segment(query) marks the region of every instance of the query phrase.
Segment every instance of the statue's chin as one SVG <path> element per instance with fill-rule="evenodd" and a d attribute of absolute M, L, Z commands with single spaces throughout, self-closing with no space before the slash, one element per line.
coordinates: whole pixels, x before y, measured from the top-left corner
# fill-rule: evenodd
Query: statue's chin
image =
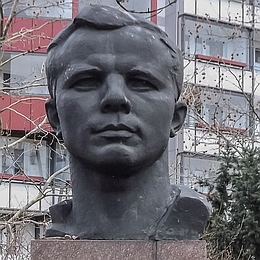
<path fill-rule="evenodd" d="M 121 175 L 127 175 L 131 172 L 135 172 L 148 167 L 157 161 L 161 156 L 163 152 L 159 153 L 158 151 L 156 154 L 147 156 L 147 153 L 139 149 L 135 149 L 135 147 L 131 147 L 123 145 L 112 145 L 106 146 L 101 148 L 95 149 L 87 153 L 83 153 L 78 155 L 74 157 L 70 151 L 71 158 L 76 157 L 78 162 L 84 164 L 84 167 L 100 172 L 103 172 L 107 174 L 111 172 L 120 172 Z M 73 163 L 73 159 L 70 161 Z"/>

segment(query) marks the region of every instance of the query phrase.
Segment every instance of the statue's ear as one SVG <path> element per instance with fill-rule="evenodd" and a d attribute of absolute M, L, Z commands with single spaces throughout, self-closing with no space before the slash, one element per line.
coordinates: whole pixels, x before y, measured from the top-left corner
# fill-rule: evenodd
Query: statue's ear
<path fill-rule="evenodd" d="M 57 109 L 56 107 L 56 103 L 54 99 L 50 99 L 46 101 L 45 106 L 46 111 L 49 122 L 51 126 L 55 132 L 57 136 L 57 137 L 61 139 L 62 137 L 61 129 L 60 125 L 60 121 L 58 115 Z"/>
<path fill-rule="evenodd" d="M 184 122 L 187 112 L 187 107 L 185 103 L 183 102 L 177 102 L 175 105 L 175 109 L 172 121 L 170 135 L 171 138 L 175 136 L 176 132 L 180 129 Z"/>

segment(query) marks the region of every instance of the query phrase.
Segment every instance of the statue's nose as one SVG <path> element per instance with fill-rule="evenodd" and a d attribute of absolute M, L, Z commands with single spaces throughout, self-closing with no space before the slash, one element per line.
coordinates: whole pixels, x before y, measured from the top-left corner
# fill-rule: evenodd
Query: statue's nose
<path fill-rule="evenodd" d="M 126 90 L 125 81 L 123 76 L 118 74 L 113 74 L 108 76 L 104 84 L 105 84 L 105 93 L 101 101 L 101 110 L 103 113 L 107 113 L 122 112 L 127 114 L 130 113 L 131 107 L 130 102 L 127 97 L 125 92 Z"/>

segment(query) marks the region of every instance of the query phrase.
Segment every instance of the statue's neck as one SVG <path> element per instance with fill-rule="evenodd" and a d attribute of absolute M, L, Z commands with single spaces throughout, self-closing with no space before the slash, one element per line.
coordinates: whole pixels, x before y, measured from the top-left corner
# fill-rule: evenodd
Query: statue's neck
<path fill-rule="evenodd" d="M 167 157 L 167 150 L 159 160 L 149 167 L 126 175 L 118 170 L 115 172 L 100 173 L 86 167 L 86 165 L 82 165 L 77 158 L 71 157 L 72 184 L 73 192 L 73 222 L 82 225 L 86 224 L 94 227 L 96 226 L 104 230 L 109 227 L 114 229 L 118 227 L 119 232 L 135 232 L 131 227 L 133 222 L 134 229 L 143 229 L 153 225 L 163 213 L 171 200 L 171 190 L 168 172 Z M 119 234 L 117 238 L 121 238 L 124 234 Z M 100 223 L 104 223 L 104 227 L 100 227 Z"/>

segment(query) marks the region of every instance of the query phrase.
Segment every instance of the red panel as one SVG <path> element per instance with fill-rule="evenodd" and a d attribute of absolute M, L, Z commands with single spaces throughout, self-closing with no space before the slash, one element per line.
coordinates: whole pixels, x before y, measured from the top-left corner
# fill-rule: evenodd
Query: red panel
<path fill-rule="evenodd" d="M 32 129 L 36 126 L 34 125 L 40 124 L 42 123 L 44 119 L 46 114 L 45 111 L 45 103 L 48 98 L 46 97 L 32 97 L 31 101 L 30 112 L 30 119 L 32 120 L 31 125 L 31 129 Z"/>
<path fill-rule="evenodd" d="M 46 49 L 50 42 L 52 38 L 53 32 L 53 28 L 52 24 L 53 22 L 49 20 L 33 19 L 33 27 L 34 29 L 32 33 L 32 49 L 35 50 L 39 49 L 40 52 L 46 52 Z"/>
<path fill-rule="evenodd" d="M 12 104 L 13 104 L 11 108 L 12 108 L 11 113 L 11 128 L 15 130 L 26 130 L 31 128 L 30 118 L 30 97 L 20 98 L 22 97 L 13 97 L 12 100 Z"/>
<path fill-rule="evenodd" d="M 152 11 L 156 10 L 157 10 L 157 0 L 151 0 L 151 9 Z M 157 24 L 157 11 L 153 12 L 152 12 L 151 21 L 156 24 Z"/>
<path fill-rule="evenodd" d="M 46 53 L 46 48 L 49 44 L 53 37 L 63 28 L 69 23 L 69 20 L 54 20 L 46 19 L 26 18 L 22 18 L 16 17 L 13 21 L 12 26 L 11 26 L 8 34 L 9 36 L 4 46 L 3 45 L 3 50 L 14 51 L 22 51 L 31 50 L 36 51 L 42 53 Z M 75 2 L 73 5 L 78 6 Z M 40 45 L 41 49 L 37 50 Z"/>
<path fill-rule="evenodd" d="M 219 63 L 223 64 L 236 66 L 241 67 L 246 67 L 247 64 L 245 63 L 232 60 L 224 59 L 216 57 L 199 54 L 197 54 L 195 55 L 196 59 L 204 60 L 212 62 Z"/>
<path fill-rule="evenodd" d="M 57 21 L 53 23 L 53 37 L 55 37 L 61 30 L 62 29 L 71 21 L 67 20 L 63 20 L 61 21 Z"/>
<path fill-rule="evenodd" d="M 2 128 L 7 130 L 10 129 L 11 129 L 11 125 L 10 110 L 6 109 L 11 103 L 11 99 L 10 96 L 6 95 L 0 95 L 0 108 L 1 114 L 0 112 L 0 117 L 2 120 Z"/>
<path fill-rule="evenodd" d="M 20 175 L 4 174 L 0 173 L 0 179 L 15 180 L 19 181 L 36 182 L 43 182 L 44 180 L 44 178 L 43 177 L 33 176 L 28 177 L 24 175 Z"/>
<path fill-rule="evenodd" d="M 11 46 L 10 46 L 7 44 L 3 46 L 2 49 L 4 51 L 12 51 Z"/>
<path fill-rule="evenodd" d="M 201 128 L 212 129 L 215 131 L 216 129 L 222 131 L 230 133 L 230 132 L 237 133 L 245 133 L 246 131 L 245 129 L 235 128 L 227 126 L 221 125 L 216 127 L 215 125 L 211 125 L 202 123 L 196 123 L 196 126 Z"/>
<path fill-rule="evenodd" d="M 9 38 L 12 37 L 12 41 L 11 43 L 12 47 L 12 51 L 20 51 L 31 50 L 31 36 L 33 23 L 33 19 L 31 18 L 20 18 L 16 17 L 13 21 L 10 31 Z"/>
<path fill-rule="evenodd" d="M 72 16 L 73 18 L 77 15 L 78 11 L 78 0 L 73 0 L 72 5 Z"/>
<path fill-rule="evenodd" d="M 12 130 L 29 131 L 35 128 L 35 124 L 40 124 L 43 120 L 45 116 L 45 102 L 48 98 L 45 96 L 14 96 L 10 97 L 6 95 L 0 95 L 0 111 L 3 110 L 3 111 L 0 115 L 2 119 L 3 124 L 2 125 L 4 130 Z M 47 131 L 52 131 L 52 130 L 47 120 L 42 126 L 43 129 Z M 7 108 L 9 105 L 10 109 Z"/>
<path fill-rule="evenodd" d="M 11 42 L 7 40 L 8 41 L 4 42 L 4 44 L 2 48 L 2 49 L 6 51 L 11 51 Z M 6 24 L 7 18 L 6 16 L 4 19 L 4 24 Z M 7 34 L 9 35 L 11 32 L 11 28 L 10 28 Z"/>

